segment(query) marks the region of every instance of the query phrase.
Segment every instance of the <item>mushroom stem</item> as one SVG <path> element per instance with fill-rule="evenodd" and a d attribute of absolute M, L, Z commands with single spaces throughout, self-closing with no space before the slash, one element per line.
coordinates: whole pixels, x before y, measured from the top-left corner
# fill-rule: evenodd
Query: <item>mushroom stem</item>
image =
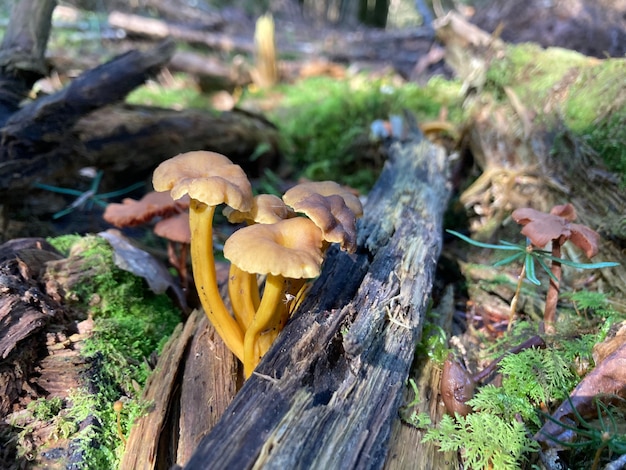
<path fill-rule="evenodd" d="M 292 314 L 303 300 L 308 286 L 306 283 L 307 279 L 302 279 L 288 279 L 286 286 L 285 296 L 277 306 L 273 315 L 273 321 L 265 330 L 261 332 L 256 342 L 256 347 L 255 352 L 260 359 L 269 349 L 286 324 Z"/>
<path fill-rule="evenodd" d="M 268 274 L 265 283 L 263 295 L 258 309 L 253 320 L 245 333 L 244 342 L 244 377 L 249 378 L 261 358 L 257 347 L 258 335 L 273 324 L 285 305 L 282 302 L 286 288 L 287 281 L 283 276 L 279 275 Z"/>
<path fill-rule="evenodd" d="M 560 288 L 560 282 L 562 274 L 562 266 L 560 262 L 553 260 L 551 266 L 551 271 L 556 281 L 554 279 L 550 278 L 549 286 L 547 291 L 544 312 L 544 322 L 548 325 L 554 324 L 556 316 L 557 305 Z M 561 258 L 561 242 L 559 238 L 552 240 L 552 256 L 555 258 Z"/>
<path fill-rule="evenodd" d="M 229 296 L 234 315 L 242 331 L 246 331 L 251 323 L 258 308 L 260 303 L 259 289 L 256 274 L 247 272 L 242 270 L 234 264 L 231 264 L 229 272 L 228 287 Z"/>
<path fill-rule="evenodd" d="M 239 359 L 243 361 L 243 333 L 236 321 L 230 314 L 221 297 L 218 286 L 213 250 L 212 231 L 212 224 L 215 208 L 192 198 L 190 206 L 190 217 L 192 269 L 196 286 L 201 303 L 209 320 L 226 345 Z"/>

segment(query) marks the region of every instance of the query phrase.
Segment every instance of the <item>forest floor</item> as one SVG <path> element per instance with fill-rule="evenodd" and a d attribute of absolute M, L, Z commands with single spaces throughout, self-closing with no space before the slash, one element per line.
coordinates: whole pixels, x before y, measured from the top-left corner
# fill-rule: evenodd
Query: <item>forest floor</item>
<path fill-rule="evenodd" d="M 519 264 L 499 269 L 489 266 L 493 256 L 448 235 L 433 292 L 435 311 L 424 330 L 423 352 L 441 365 L 453 349 L 465 364 L 448 363 L 449 385 L 467 381 L 469 395 L 479 383 L 487 390 L 472 406 L 483 409 L 505 403 L 486 393 L 497 394 L 495 383 L 509 394 L 517 387 L 509 419 L 529 421 L 536 432 L 559 402 L 572 407 L 583 451 L 560 452 L 564 461 L 571 463 L 578 459 L 595 468 L 626 452 L 626 438 L 623 432 L 624 396 L 605 405 L 586 394 L 574 394 L 567 405 L 570 390 L 603 358 L 617 353 L 617 360 L 597 372 L 596 385 L 615 379 L 626 384 L 624 373 L 611 369 L 622 358 L 621 345 L 610 345 L 610 339 L 621 335 L 615 331 L 626 313 L 623 300 L 592 291 L 593 277 L 583 276 L 567 279 L 578 283 L 563 303 L 572 317 L 551 340 L 546 354 L 520 355 L 521 359 L 504 361 L 504 381 L 492 382 L 493 376 L 477 378 L 465 370 L 481 371 L 494 359 L 529 339 L 546 334 L 541 320 L 542 294 L 525 285 L 520 306 L 523 317 L 510 331 L 510 299 L 519 274 Z M 129 98 L 129 102 L 175 107 L 204 106 L 225 110 L 236 107 L 273 119 L 293 120 L 296 126 L 305 127 L 307 122 L 297 122 L 289 107 L 299 93 L 313 100 L 317 86 L 339 106 L 346 94 L 356 101 L 363 80 L 396 90 L 414 86 L 427 90 L 420 112 L 422 121 L 444 121 L 455 125 L 461 83 L 454 82 L 452 69 L 444 62 L 444 49 L 418 27 L 384 32 L 364 28 L 355 32 L 324 26 L 288 8 L 275 11 L 277 41 L 288 49 L 282 71 L 284 84 L 271 91 L 259 91 L 245 73 L 232 79 L 245 81 L 223 90 L 215 89 L 208 75 L 167 70 Z M 154 43 L 154 38 L 107 25 L 104 13 L 63 7 L 58 10 L 49 46 L 49 59 L 54 72 L 39 84 L 41 94 L 56 91 L 82 72 L 121 52 Z M 610 51 L 613 56 L 623 56 L 624 25 L 609 16 L 574 13 L 559 16 L 552 30 L 546 22 L 523 16 L 519 10 L 494 5 L 493 9 L 474 12 L 478 22 L 495 30 L 494 16 L 504 23 L 502 38 L 531 38 L 544 46 L 555 45 L 598 56 Z M 364 200 L 386 157 L 384 145 L 369 141 L 371 116 L 351 135 L 343 126 L 336 132 L 351 142 L 331 141 L 325 145 L 359 150 L 365 158 L 354 165 L 328 171 L 325 163 L 285 158 L 258 174 L 253 181 L 255 188 L 281 193 L 297 181 L 321 176 L 357 187 Z M 52 372 L 40 372 L 32 390 L 22 391 L 21 409 L 12 408 L 11 426 L 0 429 L 0 439 L 6 436 L 10 444 L 0 454 L 0 463 L 16 458 L 9 466 L 17 468 L 31 458 L 43 465 L 35 449 L 48 439 L 56 440 L 52 447 L 64 447 L 61 441 L 76 432 L 75 422 L 85 426 L 84 408 L 55 421 L 64 403 L 34 400 Z M 17 229 L 5 233 L 5 241 L 24 236 L 46 237 L 70 234 L 91 234 L 112 228 L 102 218 L 103 209 L 96 205 L 78 206 L 55 218 L 76 196 L 49 191 L 34 203 L 45 217 L 33 219 L 15 213 Z M 251 57 L 245 49 L 253 43 L 255 17 L 235 8 L 199 14 L 200 22 L 219 19 L 221 25 L 213 32 L 225 38 L 235 38 L 243 44 L 242 50 L 208 50 L 204 44 L 193 51 L 203 57 L 212 57 L 233 72 L 238 55 Z M 455 189 L 461 191 L 480 174 L 458 137 L 463 133 L 459 126 L 458 132 L 439 133 L 436 140 L 450 152 L 461 152 Z M 76 337 L 64 332 L 48 332 L 48 348 L 65 342 L 77 351 L 93 327 L 84 310 L 76 319 L 69 312 L 67 320 L 82 323 Z M 455 434 L 468 449 L 475 444 L 467 430 L 474 426 L 496 427 L 502 424 L 491 417 L 480 423 L 461 417 L 438 436 L 441 441 Z M 421 432 L 428 427 L 427 405 L 411 400 L 413 390 L 409 385 L 401 419 Z M 168 260 L 166 244 L 153 235 L 149 226 L 125 232 L 164 263 Z M 109 427 L 105 438 L 115 443 L 101 461 L 115 462 L 121 447 L 120 433 L 128 435 L 128 427 L 118 434 L 115 411 L 109 410 L 101 417 Z M 150 354 L 162 339 L 139 345 L 142 359 L 129 362 L 143 386 L 156 358 Z M 456 197 L 450 206 L 451 227 L 459 227 L 470 218 L 480 219 L 482 214 L 470 213 Z M 179 319 L 165 312 L 159 299 L 152 305 L 167 336 Z M 151 6 L 161 20 L 190 25 L 187 9 L 181 4 L 177 15 L 165 16 L 156 3 Z M 138 396 L 140 384 L 111 374 L 110 380 L 122 380 L 117 390 L 128 396 Z M 124 411 L 125 424 L 145 411 L 133 402 Z M 227 223 L 218 224 L 215 237 L 220 243 L 233 231 Z M 73 190 L 88 191 L 95 176 L 81 176 Z M 557 438 L 561 450 L 569 444 L 566 424 Z M 389 114 L 383 105 L 373 117 L 388 125 Z M 527 439 L 518 448 L 532 455 L 538 448 Z M 538 379 L 529 379 L 525 374 L 534 369 L 549 369 Z M 427 88 L 440 77 L 453 80 L 442 88 Z M 69 258 L 68 241 L 63 239 L 54 246 Z M 507 427 L 505 447 L 520 436 Z M 115 394 L 101 391 L 105 405 L 116 402 Z M 144 190 L 135 189 L 113 200 L 128 196 L 139 198 Z M 120 4 L 104 3 L 107 14 L 119 9 Z M 91 238 L 77 251 L 94 249 Z M 519 384 L 526 382 L 537 388 L 519 391 Z M 463 455 L 467 459 L 478 458 L 480 451 Z M 580 455 L 597 455 L 596 461 L 584 460 Z M 581 42 L 580 27 L 587 31 L 587 40 Z M 141 328 L 157 329 L 151 319 Z M 111 191 L 124 188 L 109 186 L 95 191 Z M 99 356 L 91 349 L 89 359 L 97 362 Z M 82 401 L 82 408 L 103 405 Z M 145 13 L 141 10 L 125 11 L 125 15 Z M 308 87 L 296 88 L 304 80 L 310 80 Z M 409 94 L 393 96 L 397 100 L 408 99 Z M 128 327 L 112 322 L 112 329 Z M 366 114 L 371 110 L 358 108 L 356 112 Z M 320 124 L 332 129 L 330 120 Z M 499 455 L 486 457 L 493 463 Z M 101 308 L 92 297 L 88 302 Z M 448 325 L 439 324 L 445 316 Z M 590 18 L 596 21 L 591 29 Z"/>

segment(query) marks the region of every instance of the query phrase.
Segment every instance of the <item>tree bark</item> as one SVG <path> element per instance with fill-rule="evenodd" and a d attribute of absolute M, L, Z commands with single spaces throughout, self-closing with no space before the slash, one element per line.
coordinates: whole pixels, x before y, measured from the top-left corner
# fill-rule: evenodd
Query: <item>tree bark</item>
<path fill-rule="evenodd" d="M 8 118 L 18 109 L 20 101 L 25 98 L 36 80 L 44 76 L 47 72 L 44 56 L 50 32 L 50 17 L 56 4 L 55 0 L 24 0 L 15 3 L 9 23 L 0 48 L 0 127 L 2 127 Z"/>
<path fill-rule="evenodd" d="M 313 285 L 306 299 L 218 423 L 202 441 L 185 468 L 203 469 L 208 461 L 220 468 L 382 468 L 387 456 L 388 442 L 421 331 L 442 239 L 441 234 L 442 217 L 450 192 L 445 151 L 424 140 L 413 131 L 408 142 L 393 144 L 389 161 L 368 198 L 363 217 L 359 222 L 359 248 L 354 256 L 330 249 L 321 276 Z M 182 407 L 194 407 L 198 404 L 186 403 Z"/>

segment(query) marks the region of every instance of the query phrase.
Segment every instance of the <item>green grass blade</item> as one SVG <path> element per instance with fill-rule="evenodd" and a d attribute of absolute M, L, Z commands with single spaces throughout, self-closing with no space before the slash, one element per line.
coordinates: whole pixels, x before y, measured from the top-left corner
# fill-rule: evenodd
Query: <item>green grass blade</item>
<path fill-rule="evenodd" d="M 503 266 L 511 263 L 525 256 L 525 252 L 520 252 L 515 254 L 498 261 L 492 265 L 495 267 Z"/>
<path fill-rule="evenodd" d="M 499 245 L 479 242 L 472 239 L 460 233 L 450 229 L 446 229 L 446 233 L 447 232 L 475 246 L 492 249 L 514 251 L 519 251 L 523 248 L 517 245 L 510 246 L 508 245 Z"/>
<path fill-rule="evenodd" d="M 559 282 L 555 275 L 552 272 L 550 268 L 541 257 L 537 256 L 535 258 L 543 269 L 554 282 L 557 283 Z"/>
<path fill-rule="evenodd" d="M 125 188 L 118 190 L 106 193 L 98 194 L 97 197 L 104 199 L 120 196 L 127 193 L 141 188 L 145 186 L 145 182 L 139 182 L 131 185 Z"/>
<path fill-rule="evenodd" d="M 526 274 L 527 279 L 531 282 L 536 285 L 540 285 L 541 283 L 537 278 L 535 272 L 534 258 L 531 253 L 527 253 L 525 258 Z"/>
<path fill-rule="evenodd" d="M 579 269 L 598 269 L 612 267 L 620 266 L 620 264 L 615 262 L 609 262 L 587 263 L 580 263 L 572 261 L 567 259 L 555 257 L 551 255 L 541 255 L 545 258 L 549 259 L 553 261 L 557 261 L 564 265 L 572 267 Z"/>
<path fill-rule="evenodd" d="M 78 196 L 82 195 L 84 191 L 74 190 L 76 189 L 63 188 L 49 185 L 40 183 L 35 183 L 34 186 L 35 188 L 42 189 L 61 194 L 65 194 L 69 195 Z"/>

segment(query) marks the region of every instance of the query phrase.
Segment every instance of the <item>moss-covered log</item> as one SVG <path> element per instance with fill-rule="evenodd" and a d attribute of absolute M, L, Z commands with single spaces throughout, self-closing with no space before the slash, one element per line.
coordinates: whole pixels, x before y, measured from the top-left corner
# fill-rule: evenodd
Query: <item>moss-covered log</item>
<path fill-rule="evenodd" d="M 446 59 L 464 81 L 467 94 L 465 106 L 468 110 L 468 142 L 475 161 L 482 174 L 461 196 L 461 201 L 474 212 L 471 228 L 477 238 L 485 240 L 510 237 L 502 233 L 515 233 L 520 228 L 506 218 L 517 207 L 533 207 L 547 212 L 554 205 L 570 202 L 576 207 L 579 222 L 597 230 L 603 237 L 600 253 L 593 261 L 615 261 L 626 265 L 626 215 L 626 90 L 624 83 L 626 60 L 617 58 L 601 60 L 558 48 L 544 49 L 534 44 L 509 45 L 466 22 L 457 15 L 451 14 L 437 21 L 437 34 L 446 45 Z M 624 297 L 626 293 L 626 271 L 622 269 L 605 269 L 600 271 L 600 289 Z M 577 252 L 568 254 L 578 258 Z"/>

